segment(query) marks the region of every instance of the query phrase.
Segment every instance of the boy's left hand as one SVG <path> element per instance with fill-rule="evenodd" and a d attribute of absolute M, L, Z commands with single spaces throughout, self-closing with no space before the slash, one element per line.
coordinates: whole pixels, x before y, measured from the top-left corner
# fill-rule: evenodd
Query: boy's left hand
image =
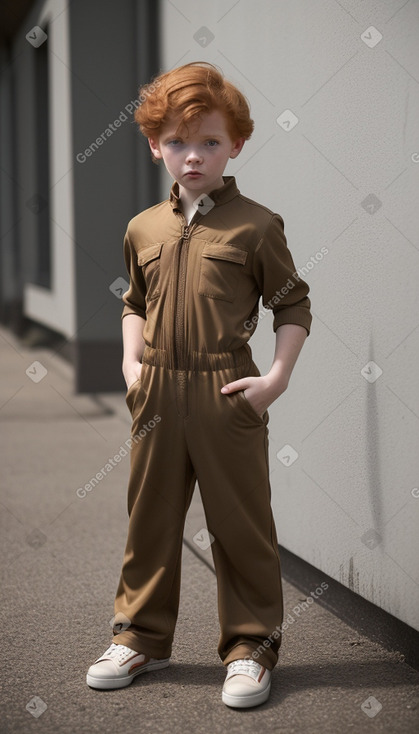
<path fill-rule="evenodd" d="M 282 377 L 271 378 L 267 375 L 262 376 L 249 376 L 226 384 L 220 391 L 224 394 L 229 394 L 243 389 L 246 398 L 254 409 L 258 415 L 262 416 L 268 408 L 287 388 L 289 381 Z"/>

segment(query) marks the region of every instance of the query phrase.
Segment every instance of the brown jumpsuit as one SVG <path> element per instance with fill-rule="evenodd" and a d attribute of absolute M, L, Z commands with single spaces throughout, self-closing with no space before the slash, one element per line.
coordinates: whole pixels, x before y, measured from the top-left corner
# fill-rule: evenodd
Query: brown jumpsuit
<path fill-rule="evenodd" d="M 240 194 L 234 177 L 227 176 L 222 187 L 211 192 L 188 225 L 180 207 L 178 183 L 174 182 L 169 199 L 135 216 L 128 225 L 124 241 L 124 257 L 131 280 L 122 316 L 135 313 L 146 319 L 143 334 L 145 344 L 140 378 L 127 391 L 126 400 L 132 416 L 131 472 L 128 491 L 129 528 L 124 560 L 115 602 L 115 618 L 126 622 L 115 628 L 113 641 L 156 658 L 170 657 L 178 612 L 184 523 L 197 479 L 209 531 L 214 538 L 211 546 L 217 578 L 220 633 L 218 653 L 224 665 L 252 654 L 283 622 L 283 603 L 279 552 L 271 505 L 268 457 L 268 412 L 258 415 L 242 390 L 227 395 L 220 392 L 222 386 L 241 377 L 260 375 L 247 342 L 256 327 L 259 299 L 274 312 L 273 329 L 285 323 L 301 324 L 310 334 L 311 318 L 308 285 L 298 276 L 285 239 L 282 217 Z M 277 636 L 256 659 L 270 670 L 276 665 L 282 636 Z"/>

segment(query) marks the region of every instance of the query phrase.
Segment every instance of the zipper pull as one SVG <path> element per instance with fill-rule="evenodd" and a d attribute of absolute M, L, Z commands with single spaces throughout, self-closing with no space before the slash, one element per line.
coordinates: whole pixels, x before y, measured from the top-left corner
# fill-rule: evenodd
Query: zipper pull
<path fill-rule="evenodd" d="M 185 225 L 183 231 L 182 238 L 184 239 L 188 239 L 189 235 L 189 225 Z"/>

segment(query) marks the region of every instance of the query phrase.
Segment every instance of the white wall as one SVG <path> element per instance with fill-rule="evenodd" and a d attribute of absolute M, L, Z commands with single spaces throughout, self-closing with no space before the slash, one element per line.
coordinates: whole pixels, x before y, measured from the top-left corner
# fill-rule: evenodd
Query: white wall
<path fill-rule="evenodd" d="M 51 290 L 32 283 L 26 283 L 24 287 L 24 311 L 25 315 L 56 330 L 70 339 L 75 335 L 76 327 L 74 240 L 73 159 L 72 149 L 70 84 L 71 64 L 69 48 L 69 6 L 66 0 L 46 0 L 34 24 L 43 28 L 48 24 L 49 83 L 50 171 L 51 188 L 50 207 L 50 219 L 52 286 Z"/>
<path fill-rule="evenodd" d="M 163 69 L 202 59 L 216 64 L 248 96 L 256 126 L 254 135 L 225 173 L 236 174 L 240 191 L 279 212 L 285 220 L 285 232 L 298 269 L 310 262 L 307 280 L 311 288 L 313 324 L 287 390 L 269 409 L 272 500 L 280 544 L 411 626 L 419 630 L 419 488 L 419 389 L 416 377 L 419 346 L 418 276 L 419 272 L 418 209 L 419 144 L 416 132 L 419 109 L 419 3 L 402 0 L 318 0 L 214 0 L 210 3 L 196 0 L 162 0 Z M 270 313 L 261 320 L 251 342 L 254 359 L 263 373 L 269 370 L 275 347 Z M 297 460 L 287 468 L 276 456 L 287 443 L 299 454 Z M 286 110 L 292 110 L 299 123 L 287 133 L 276 120 Z M 373 383 L 365 379 L 361 371 L 372 360 L 383 372 Z M 372 48 L 360 37 L 373 25 L 377 30 L 365 34 L 371 46 L 378 30 L 383 38 Z M 316 253 L 326 246 L 329 253 L 316 263 Z M 380 205 L 373 214 L 368 210 L 369 198 Z M 210 38 L 203 47 L 193 35 Z M 166 177 L 162 194 L 166 198 L 168 182 Z"/>

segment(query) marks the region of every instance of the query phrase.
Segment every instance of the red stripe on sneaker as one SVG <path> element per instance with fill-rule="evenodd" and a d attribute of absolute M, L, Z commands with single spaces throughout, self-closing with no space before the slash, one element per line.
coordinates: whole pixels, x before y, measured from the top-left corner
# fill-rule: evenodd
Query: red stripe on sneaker
<path fill-rule="evenodd" d="M 129 674 L 131 674 L 135 669 L 139 667 L 143 667 L 148 661 L 144 660 L 143 662 L 137 663 L 132 666 L 131 667 L 129 670 Z"/>
<path fill-rule="evenodd" d="M 263 667 L 262 666 L 260 674 L 257 681 L 259 683 L 262 679 L 265 672 L 265 668 Z"/>

